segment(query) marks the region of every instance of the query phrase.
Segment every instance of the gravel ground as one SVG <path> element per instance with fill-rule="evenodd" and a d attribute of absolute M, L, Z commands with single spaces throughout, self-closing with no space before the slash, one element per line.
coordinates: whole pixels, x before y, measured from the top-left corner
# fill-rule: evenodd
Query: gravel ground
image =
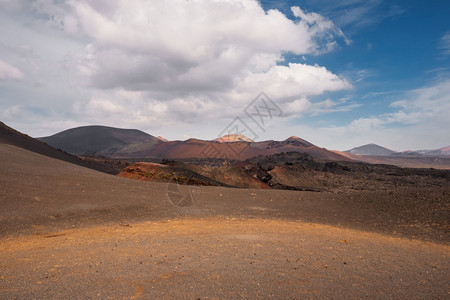
<path fill-rule="evenodd" d="M 448 298 L 450 294 L 448 279 L 449 243 L 448 215 L 450 188 L 446 186 L 421 186 L 389 191 L 310 192 L 294 191 L 238 189 L 218 187 L 194 187 L 136 181 L 105 174 L 39 155 L 13 146 L 0 144 L 0 299 L 111 298 L 255 298 L 303 298 L 307 297 L 352 298 Z M 186 203 L 186 207 L 173 204 Z"/>

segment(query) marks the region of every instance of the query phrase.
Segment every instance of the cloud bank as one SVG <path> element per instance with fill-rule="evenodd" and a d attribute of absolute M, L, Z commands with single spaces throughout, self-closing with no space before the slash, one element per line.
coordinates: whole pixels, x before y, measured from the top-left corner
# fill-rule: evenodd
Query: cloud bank
<path fill-rule="evenodd" d="M 62 84 L 72 88 L 84 96 L 71 102 L 66 111 L 81 123 L 115 122 L 151 129 L 156 122 L 166 125 L 179 122 L 198 122 L 202 120 L 233 117 L 262 90 L 287 108 L 294 108 L 290 113 L 299 113 L 307 109 L 308 105 L 299 105 L 300 100 L 329 91 L 337 91 L 353 88 L 348 80 L 331 72 L 322 66 L 293 63 L 282 65 L 284 53 L 316 55 L 333 50 L 339 42 L 346 42 L 343 33 L 329 20 L 315 13 L 307 13 L 297 6 L 291 9 L 297 19 L 291 20 L 277 10 L 264 11 L 258 1 L 201 1 L 158 1 L 130 0 L 106 1 L 62 1 L 40 0 L 34 1 L 1 2 L 5 8 L 17 14 L 33 24 L 34 29 L 26 28 L 39 34 L 57 33 L 60 39 L 69 40 L 79 46 L 76 50 L 61 48 L 66 53 L 57 53 L 59 80 L 66 79 Z M 24 77 L 17 69 L 9 69 L 9 76 Z M 36 58 L 36 69 L 44 68 L 42 58 Z M 44 49 L 40 55 L 48 55 L 55 50 Z M 28 44 L 32 51 L 36 52 L 37 45 Z"/>

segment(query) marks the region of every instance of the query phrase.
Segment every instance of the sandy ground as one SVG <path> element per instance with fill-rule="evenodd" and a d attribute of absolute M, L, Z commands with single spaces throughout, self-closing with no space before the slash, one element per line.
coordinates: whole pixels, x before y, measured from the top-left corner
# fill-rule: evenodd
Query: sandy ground
<path fill-rule="evenodd" d="M 0 299 L 122 298 L 133 299 L 158 298 L 315 298 L 450 298 L 448 227 L 449 187 L 422 187 L 401 191 L 338 193 L 234 189 L 218 187 L 203 187 L 199 190 L 186 186 L 180 186 L 180 195 L 193 195 L 193 205 L 186 207 L 176 206 L 168 195 L 170 185 L 166 184 L 134 181 L 105 174 L 52 159 L 11 146 L 0 144 Z"/>
<path fill-rule="evenodd" d="M 402 299 L 433 298 L 448 298 L 448 247 L 427 242 L 388 237 L 377 234 L 310 223 L 269 220 L 235 220 L 223 218 L 186 219 L 163 222 L 148 222 L 115 226 L 98 226 L 86 229 L 76 229 L 3 240 L 0 255 L 1 282 L 0 293 L 1 298 L 123 298 L 214 298 L 301 298 L 308 296 L 339 298 L 378 298 L 390 297 Z"/>

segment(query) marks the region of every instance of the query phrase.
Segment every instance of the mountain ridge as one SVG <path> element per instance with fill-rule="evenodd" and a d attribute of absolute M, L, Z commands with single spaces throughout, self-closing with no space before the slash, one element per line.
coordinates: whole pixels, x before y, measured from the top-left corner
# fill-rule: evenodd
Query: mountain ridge
<path fill-rule="evenodd" d="M 166 141 L 135 129 L 125 129 L 96 125 L 73 128 L 57 133 L 51 136 L 38 138 L 54 147 L 61 149 L 75 155 L 98 155 L 117 158 L 143 158 L 188 159 L 220 159 L 243 160 L 262 155 L 271 155 L 279 153 L 293 152 L 306 153 L 316 158 L 340 161 L 350 161 L 349 158 L 316 146 L 311 143 L 296 136 L 292 136 L 282 141 L 269 140 L 256 142 L 242 135 L 229 135 L 213 140 L 202 140 L 193 138 L 183 141 Z"/>

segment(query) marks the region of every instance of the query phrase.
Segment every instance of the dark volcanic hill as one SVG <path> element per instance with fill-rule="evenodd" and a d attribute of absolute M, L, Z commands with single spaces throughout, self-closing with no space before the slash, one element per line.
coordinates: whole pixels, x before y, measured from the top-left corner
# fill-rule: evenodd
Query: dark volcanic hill
<path fill-rule="evenodd" d="M 42 141 L 54 147 L 65 151 L 75 155 L 92 154 L 110 156 L 117 152 L 123 151 L 128 154 L 141 151 L 146 148 L 150 148 L 163 141 L 155 137 L 139 130 L 133 129 L 122 129 L 104 126 L 99 126 L 86 126 L 69 129 L 48 137 L 38 138 Z"/>
<path fill-rule="evenodd" d="M 389 155 L 395 153 L 395 151 L 393 151 L 384 147 L 374 144 L 368 144 L 358 147 L 356 147 L 352 149 L 345 151 L 345 152 L 353 154 L 362 155 Z"/>
<path fill-rule="evenodd" d="M 53 158 L 72 163 L 84 166 L 83 162 L 77 157 L 56 149 L 43 142 L 40 141 L 20 132 L 15 130 L 12 128 L 1 122 L 0 123 L 0 144 L 8 144 L 37 153 L 43 155 Z"/>
<path fill-rule="evenodd" d="M 46 143 L 15 130 L 0 122 L 0 144 L 5 144 L 10 145 L 46 156 L 92 169 L 111 174 L 117 174 L 128 165 L 128 163 L 112 159 L 104 158 L 90 158 L 78 157 L 58 149 L 52 147 Z"/>

